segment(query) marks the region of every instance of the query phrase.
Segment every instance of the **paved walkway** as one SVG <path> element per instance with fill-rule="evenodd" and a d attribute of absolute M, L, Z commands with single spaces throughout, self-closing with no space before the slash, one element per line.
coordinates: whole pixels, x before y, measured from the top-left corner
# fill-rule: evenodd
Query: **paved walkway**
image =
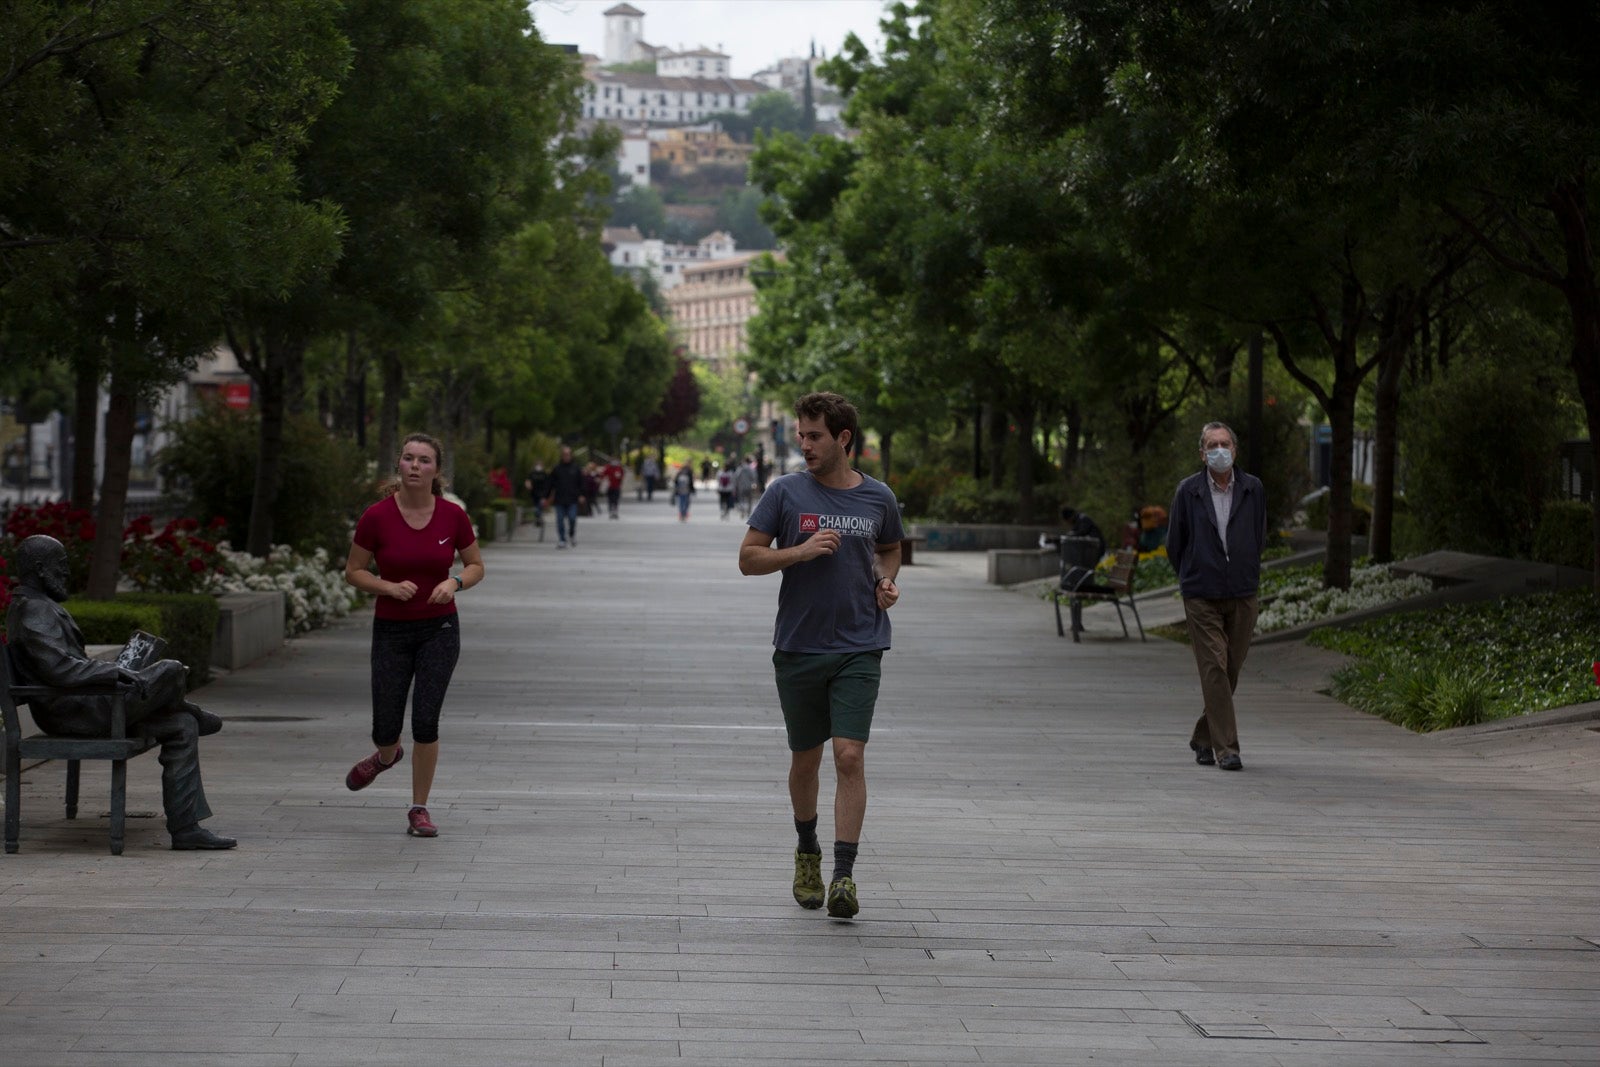
<path fill-rule="evenodd" d="M 770 678 L 768 640 L 778 578 L 740 578 L 734 561 L 740 526 L 720 523 L 702 496 L 686 526 L 668 508 L 625 502 L 622 521 L 585 520 L 575 552 L 523 540 L 488 548 L 489 582 L 462 598 L 466 648 L 447 707 L 433 842 L 404 837 L 405 769 L 354 795 L 341 786 L 347 764 L 367 751 L 366 624 L 351 620 L 211 685 L 200 698 L 231 721 L 203 754 L 218 828 L 244 840 L 231 854 L 170 853 L 156 819 L 132 819 L 124 857 L 106 855 L 103 819 L 60 820 L 58 766 L 28 772 L 21 854 L 0 857 L 0 1064 L 543 1064 L 1044 1063 L 1304 1065 L 1334 1063 L 1595 1064 L 1600 1045 L 1600 734 L 1583 725 L 1419 738 L 1308 690 L 1317 669 L 1298 646 L 1259 655 L 1242 686 L 1243 775 L 1195 767 L 1184 743 L 1197 700 L 1188 649 L 1160 641 L 1058 640 L 1048 604 L 984 585 L 981 558 L 930 554 L 906 573 L 869 765 L 872 800 L 858 872 L 864 911 L 854 924 L 799 910 L 788 899 L 792 833 L 782 787 L 787 763 Z M 159 809 L 156 763 L 144 757 L 129 772 L 132 809 Z M 105 768 L 85 768 L 86 798 L 105 788 Z"/>

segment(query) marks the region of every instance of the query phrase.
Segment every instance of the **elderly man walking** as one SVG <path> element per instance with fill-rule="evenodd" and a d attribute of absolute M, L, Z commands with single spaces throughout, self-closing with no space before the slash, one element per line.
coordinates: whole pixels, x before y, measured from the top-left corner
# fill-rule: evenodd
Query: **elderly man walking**
<path fill-rule="evenodd" d="M 1266 506 L 1261 480 L 1234 467 L 1238 452 L 1237 435 L 1224 423 L 1210 421 L 1202 430 L 1199 447 L 1204 469 L 1179 483 L 1171 510 L 1166 552 L 1177 573 L 1205 705 L 1189 743 L 1198 763 L 1233 771 L 1242 770 L 1233 697 L 1254 630 L 1261 555 L 1266 538 Z"/>

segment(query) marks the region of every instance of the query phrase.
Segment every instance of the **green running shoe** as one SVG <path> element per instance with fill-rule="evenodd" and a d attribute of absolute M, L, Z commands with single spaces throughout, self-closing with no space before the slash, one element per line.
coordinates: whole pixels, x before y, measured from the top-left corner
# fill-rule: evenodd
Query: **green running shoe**
<path fill-rule="evenodd" d="M 847 876 L 837 879 L 829 886 L 827 897 L 827 911 L 831 917 L 843 919 L 853 918 L 859 910 L 856 887 L 851 877 Z"/>
<path fill-rule="evenodd" d="M 793 886 L 794 898 L 801 907 L 814 910 L 822 907 L 824 902 L 824 887 L 821 877 L 821 854 L 807 853 L 797 851 L 795 855 L 795 864 Z"/>

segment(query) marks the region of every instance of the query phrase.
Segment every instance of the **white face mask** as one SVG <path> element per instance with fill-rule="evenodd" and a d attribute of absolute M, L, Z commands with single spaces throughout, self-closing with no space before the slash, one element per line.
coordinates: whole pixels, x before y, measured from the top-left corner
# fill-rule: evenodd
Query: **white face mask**
<path fill-rule="evenodd" d="M 1228 472 L 1233 464 L 1233 455 L 1231 450 L 1225 447 L 1218 447 L 1206 450 L 1205 461 L 1210 470 L 1219 474 Z"/>

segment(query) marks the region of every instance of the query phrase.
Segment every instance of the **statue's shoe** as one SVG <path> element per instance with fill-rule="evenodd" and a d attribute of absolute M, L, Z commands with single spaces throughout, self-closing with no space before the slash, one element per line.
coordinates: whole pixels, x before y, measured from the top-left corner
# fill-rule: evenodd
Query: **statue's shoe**
<path fill-rule="evenodd" d="M 235 848 L 238 842 L 234 839 L 220 836 L 207 829 L 197 825 L 188 829 L 172 833 L 171 849 L 180 851 L 199 850 L 223 850 Z"/>

